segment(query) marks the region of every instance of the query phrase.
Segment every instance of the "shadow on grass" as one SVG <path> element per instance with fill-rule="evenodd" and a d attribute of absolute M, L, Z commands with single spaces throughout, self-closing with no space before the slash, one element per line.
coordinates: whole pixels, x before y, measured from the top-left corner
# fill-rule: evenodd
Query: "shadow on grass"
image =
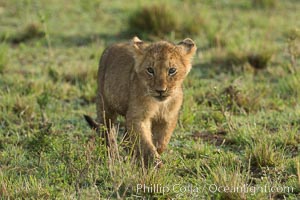
<path fill-rule="evenodd" d="M 102 42 L 106 45 L 109 45 L 113 43 L 128 40 L 133 37 L 133 35 L 131 36 L 127 34 L 121 33 L 113 35 L 112 34 L 102 33 L 91 33 L 89 34 L 82 34 L 64 35 L 54 34 L 50 35 L 50 40 L 52 48 L 53 47 L 76 47 L 87 46 L 91 44 L 96 43 Z M 13 37 L 4 38 L 0 38 L 0 41 L 5 41 L 10 44 L 13 45 L 18 45 L 24 43 L 41 42 L 42 45 L 47 46 L 48 46 L 48 44 L 44 35 L 36 34 L 34 31 L 34 34 L 29 33 L 17 35 L 11 36 Z"/>
<path fill-rule="evenodd" d="M 72 46 L 78 47 L 83 46 L 87 46 L 93 43 L 98 43 L 102 41 L 107 45 L 117 42 L 119 42 L 127 39 L 127 37 L 123 34 L 117 34 L 115 35 L 103 33 L 90 33 L 92 34 L 79 35 L 81 34 L 71 35 L 62 35 L 52 36 L 55 38 L 52 45 L 55 46 L 59 46 L 74 47 Z"/>
<path fill-rule="evenodd" d="M 215 78 L 215 76 L 223 73 L 228 74 L 238 74 L 243 72 L 243 66 L 239 65 L 235 65 L 223 63 L 217 63 L 210 61 L 207 62 L 197 63 L 193 65 L 193 70 L 197 71 L 199 75 L 200 78 L 208 79 Z"/>

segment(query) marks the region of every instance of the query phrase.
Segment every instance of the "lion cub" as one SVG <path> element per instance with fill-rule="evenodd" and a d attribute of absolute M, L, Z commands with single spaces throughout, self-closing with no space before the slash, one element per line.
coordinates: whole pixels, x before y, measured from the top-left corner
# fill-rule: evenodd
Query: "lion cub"
<path fill-rule="evenodd" d="M 108 126 L 116 120 L 117 114 L 124 116 L 126 120 L 126 127 L 132 143 L 138 138 L 136 147 L 141 151 L 146 165 L 150 159 L 160 160 L 160 155 L 164 150 L 169 142 L 171 136 L 177 122 L 178 115 L 183 99 L 182 82 L 189 72 L 191 68 L 191 60 L 196 51 L 196 46 L 192 39 L 186 38 L 177 45 L 164 41 L 147 44 L 135 36 L 130 43 L 123 43 L 115 44 L 107 48 L 101 56 L 98 73 L 97 106 L 97 123 L 92 121 L 91 117 L 85 116 L 89 124 L 95 128 L 101 124 Z"/>

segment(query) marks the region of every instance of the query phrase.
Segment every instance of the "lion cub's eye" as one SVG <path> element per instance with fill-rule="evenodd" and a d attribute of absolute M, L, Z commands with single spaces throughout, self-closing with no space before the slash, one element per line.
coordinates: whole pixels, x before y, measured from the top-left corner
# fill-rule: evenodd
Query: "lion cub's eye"
<path fill-rule="evenodd" d="M 154 73 L 154 69 L 152 67 L 148 67 L 147 70 L 148 74 L 152 75 L 153 77 Z"/>
<path fill-rule="evenodd" d="M 175 75 L 177 71 L 176 68 L 170 68 L 168 71 L 168 73 L 170 76 Z"/>

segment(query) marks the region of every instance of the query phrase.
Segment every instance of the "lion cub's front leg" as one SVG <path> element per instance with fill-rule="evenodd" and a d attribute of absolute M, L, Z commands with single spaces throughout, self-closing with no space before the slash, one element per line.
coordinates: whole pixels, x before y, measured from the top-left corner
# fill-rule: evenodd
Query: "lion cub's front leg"
<path fill-rule="evenodd" d="M 177 116 L 175 116 L 169 119 L 158 121 L 154 120 L 152 124 L 153 143 L 157 149 L 158 153 L 161 154 L 166 148 L 169 142 L 173 132 L 176 126 L 177 120 Z"/>
<path fill-rule="evenodd" d="M 155 161 L 160 160 L 160 157 L 154 144 L 153 143 L 151 129 L 151 123 L 150 119 L 143 119 L 135 118 L 135 119 L 130 116 L 127 116 L 126 119 L 127 129 L 129 132 L 129 136 L 132 142 L 137 150 L 143 157 L 145 166 L 147 166 L 149 162 L 155 160 Z"/>

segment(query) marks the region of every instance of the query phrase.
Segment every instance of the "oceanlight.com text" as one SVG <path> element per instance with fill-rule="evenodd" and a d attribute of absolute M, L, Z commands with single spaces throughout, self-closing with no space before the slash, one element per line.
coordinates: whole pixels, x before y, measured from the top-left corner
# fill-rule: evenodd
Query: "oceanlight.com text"
<path fill-rule="evenodd" d="M 292 193 L 294 192 L 294 188 L 289 186 L 270 186 L 266 185 L 258 186 L 254 186 L 245 184 L 240 186 L 231 186 L 212 184 L 208 184 L 203 186 L 195 185 L 191 184 L 187 185 L 176 184 L 172 185 L 152 184 L 148 185 L 144 184 L 137 184 L 136 187 L 136 192 L 137 194 L 154 193 L 158 193 L 162 194 L 173 193 L 179 194 L 190 193 L 195 195 L 200 194 L 206 191 L 208 191 L 211 193 L 249 193 L 253 195 L 257 193 Z"/>

